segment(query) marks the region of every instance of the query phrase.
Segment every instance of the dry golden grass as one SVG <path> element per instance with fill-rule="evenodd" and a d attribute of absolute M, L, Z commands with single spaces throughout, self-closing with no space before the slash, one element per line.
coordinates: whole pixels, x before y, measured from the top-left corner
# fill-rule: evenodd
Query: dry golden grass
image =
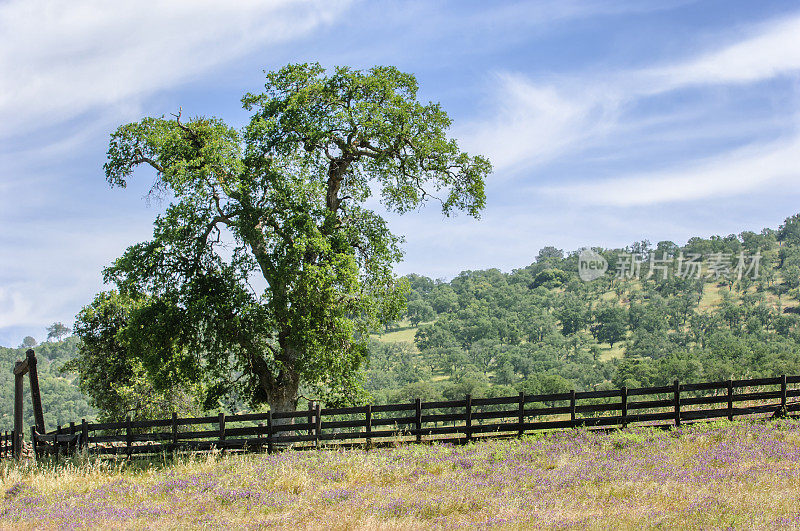
<path fill-rule="evenodd" d="M 604 435 L 577 430 L 515 440 L 489 441 L 463 446 L 437 445 L 409 446 L 365 452 L 360 450 L 288 451 L 274 455 L 210 455 L 167 462 L 140 463 L 79 461 L 62 464 L 4 464 L 0 470 L 4 496 L 0 528 L 53 529 L 72 527 L 123 529 L 175 529 L 198 528 L 252 529 L 388 529 L 468 527 L 514 529 L 545 528 L 635 529 L 646 528 L 689 528 L 693 529 L 797 527 L 800 520 L 796 502 L 800 495 L 800 426 L 792 421 L 705 424 L 669 431 L 636 428 Z"/>

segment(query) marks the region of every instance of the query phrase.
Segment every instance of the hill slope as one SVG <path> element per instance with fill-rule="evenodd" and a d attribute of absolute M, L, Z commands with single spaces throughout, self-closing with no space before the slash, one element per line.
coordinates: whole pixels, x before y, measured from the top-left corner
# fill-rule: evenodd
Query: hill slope
<path fill-rule="evenodd" d="M 496 269 L 463 272 L 447 283 L 409 274 L 408 319 L 373 342 L 371 349 L 372 366 L 365 372 L 365 383 L 377 401 L 394 402 L 419 396 L 426 400 L 472 396 L 548 393 L 614 387 L 663 385 L 678 377 L 684 381 L 716 380 L 800 373 L 800 320 L 797 312 L 800 294 L 800 215 L 788 218 L 781 227 L 736 235 L 690 238 L 686 244 L 637 242 L 623 249 L 601 249 L 566 254 L 552 247 L 543 248 L 533 264 L 506 274 Z M 606 272 L 593 279 L 581 277 L 578 266 L 589 257 L 607 266 Z"/>
<path fill-rule="evenodd" d="M 35 347 L 43 409 L 47 429 L 54 429 L 58 424 L 65 425 L 72 421 L 79 421 L 83 418 L 93 419 L 97 412 L 89 405 L 87 397 L 81 393 L 74 374 L 59 372 L 61 366 L 76 355 L 78 339 L 73 336 L 62 341 L 42 344 Z M 26 348 L 13 349 L 0 347 L 0 430 L 12 430 L 13 424 L 14 380 L 12 370 L 15 361 L 25 359 Z M 29 379 L 26 375 L 24 385 L 24 424 L 26 428 L 34 424 L 30 395 Z"/>

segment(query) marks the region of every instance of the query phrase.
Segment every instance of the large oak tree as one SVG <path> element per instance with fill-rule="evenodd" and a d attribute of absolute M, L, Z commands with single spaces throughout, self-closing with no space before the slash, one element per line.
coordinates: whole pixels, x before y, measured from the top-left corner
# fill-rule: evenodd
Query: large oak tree
<path fill-rule="evenodd" d="M 254 404 L 267 402 L 274 411 L 295 410 L 301 383 L 331 403 L 358 399 L 357 369 L 365 358 L 368 333 L 387 321 L 397 319 L 403 310 L 405 286 L 391 271 L 401 257 L 400 238 L 390 233 L 383 218 L 365 205 L 370 196 L 377 193 L 386 209 L 403 214 L 433 200 L 446 216 L 461 210 L 477 218 L 485 203 L 484 180 L 492 169 L 486 158 L 465 154 L 447 134 L 451 121 L 438 104 L 418 102 L 416 77 L 389 66 L 362 71 L 342 67 L 327 71 L 318 64 L 297 64 L 267 74 L 264 93 L 244 95 L 243 106 L 253 114 L 247 126 L 240 131 L 215 118 L 148 118 L 123 126 L 112 134 L 105 171 L 109 184 L 124 187 L 139 165 L 156 170 L 154 190 L 170 201 L 165 213 L 156 219 L 153 240 L 132 246 L 104 272 L 106 281 L 135 303 L 115 336 L 127 354 L 140 358 L 156 383 L 167 388 L 182 380 L 202 381 L 207 405 L 232 390 Z M 84 347 L 83 362 L 102 363 L 104 352 Z M 78 323 L 78 331 L 88 339 L 98 327 Z"/>

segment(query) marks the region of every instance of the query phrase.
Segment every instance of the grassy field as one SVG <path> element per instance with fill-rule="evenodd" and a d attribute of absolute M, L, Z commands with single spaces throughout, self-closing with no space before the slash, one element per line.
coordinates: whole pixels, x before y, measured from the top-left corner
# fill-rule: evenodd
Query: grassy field
<path fill-rule="evenodd" d="M 416 348 L 414 340 L 418 327 L 412 325 L 408 319 L 404 319 L 398 323 L 398 326 L 390 331 L 380 334 L 373 334 L 372 338 L 376 339 L 383 342 L 407 342 Z M 420 325 L 428 325 L 433 323 L 433 321 L 420 323 Z"/>
<path fill-rule="evenodd" d="M 155 529 L 212 528 L 237 529 L 356 529 L 447 528 L 468 527 L 509 529 L 528 528 L 758 528 L 797 527 L 800 521 L 796 500 L 800 497 L 800 424 L 786 421 L 715 423 L 669 431 L 633 429 L 603 435 L 575 429 L 538 437 L 465 445 L 407 446 L 369 451 L 284 452 L 276 455 L 210 456 L 177 462 L 134 466 L 110 462 L 75 463 L 55 466 L 3 465 L 2 474 L 4 496 L 0 527 L 58 529 L 77 527 Z"/>

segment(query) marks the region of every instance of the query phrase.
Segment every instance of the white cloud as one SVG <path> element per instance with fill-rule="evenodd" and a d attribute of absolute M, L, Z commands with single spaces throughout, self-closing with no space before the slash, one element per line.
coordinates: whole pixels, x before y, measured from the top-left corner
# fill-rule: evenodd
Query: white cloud
<path fill-rule="evenodd" d="M 148 221 L 133 223 L 129 221 L 113 223 L 106 219 L 101 225 L 89 220 L 79 226 L 69 225 L 65 228 L 61 220 L 38 220 L 21 227 L 13 242 L 5 243 L 15 251 L 0 253 L 0 329 L 48 324 L 55 321 L 72 322 L 79 305 L 90 303 L 91 294 L 100 290 L 102 285 L 101 270 L 120 254 L 129 243 L 145 238 L 152 231 Z"/>
<path fill-rule="evenodd" d="M 347 6 L 347 0 L 305 0 L 301 2 L 245 0 L 226 2 L 207 0 L 112 2 L 89 0 L 66 2 L 55 0 L 14 0 L 0 4 L 0 33 L 3 37 L 0 47 L 0 136 L 43 127 L 99 107 L 118 104 L 173 86 L 224 62 L 265 46 L 297 38 L 333 21 Z"/>
<path fill-rule="evenodd" d="M 643 78 L 652 83 L 655 90 L 663 90 L 700 84 L 749 83 L 797 72 L 800 68 L 800 15 L 760 26 L 751 36 L 734 44 L 703 54 L 698 57 L 672 65 L 643 72 Z"/>
<path fill-rule="evenodd" d="M 504 171 L 526 164 L 534 164 L 546 161 L 560 154 L 583 139 L 599 136 L 613 118 L 615 100 L 588 93 L 573 95 L 563 86 L 536 84 L 519 75 L 497 74 L 498 86 L 494 95 L 496 103 L 491 112 L 491 118 L 462 126 L 455 136 L 462 138 L 465 149 L 486 154 L 492 162 L 496 171 Z"/>
<path fill-rule="evenodd" d="M 541 187 L 538 191 L 580 203 L 625 207 L 682 201 L 689 201 L 738 195 L 757 190 L 767 185 L 780 183 L 791 186 L 793 191 L 800 191 L 800 168 L 797 163 L 800 146 L 800 136 L 791 140 L 764 145 L 750 146 L 686 166 L 587 183 L 553 187 Z"/>
<path fill-rule="evenodd" d="M 680 139 L 686 144 L 693 137 L 716 135 L 719 139 L 765 127 L 762 119 L 757 128 L 738 119 L 733 128 L 730 117 L 696 108 L 694 121 L 689 115 L 669 128 L 654 131 L 647 125 L 654 113 L 664 113 L 661 109 L 632 118 L 630 110 L 648 99 L 680 88 L 750 83 L 800 73 L 800 14 L 761 25 L 744 39 L 669 65 L 635 70 L 534 81 L 521 75 L 505 74 L 497 76 L 492 117 L 468 125 L 458 132 L 465 147 L 487 154 L 500 174 L 520 169 L 530 170 L 567 154 L 573 158 L 587 149 L 607 149 L 610 155 L 617 156 L 647 148 L 647 141 L 656 150 L 665 138 Z M 613 205 L 648 204 L 661 201 L 693 200 L 713 194 L 727 195 L 746 192 L 766 181 L 797 175 L 794 171 L 798 142 L 792 132 L 791 139 L 775 144 L 754 144 L 748 149 L 718 155 L 709 159 L 680 164 L 673 170 L 643 172 L 606 181 L 546 188 L 547 193 Z M 789 108 L 781 117 L 785 129 L 793 128 L 797 109 Z M 675 109 L 670 109 L 669 116 L 675 116 Z M 707 118 L 721 120 L 718 124 Z"/>

